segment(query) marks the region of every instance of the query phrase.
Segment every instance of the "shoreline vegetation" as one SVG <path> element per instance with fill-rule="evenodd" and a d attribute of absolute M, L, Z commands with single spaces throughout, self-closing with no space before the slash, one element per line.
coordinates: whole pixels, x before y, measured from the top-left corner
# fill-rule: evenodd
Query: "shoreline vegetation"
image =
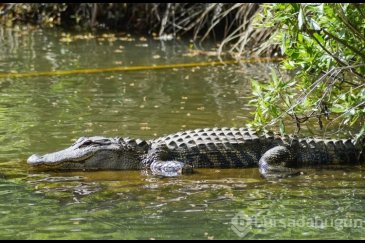
<path fill-rule="evenodd" d="M 0 23 L 9 27 L 14 25 L 27 23 L 44 27 L 51 27 L 58 26 L 70 30 L 88 30 L 92 31 L 101 30 L 126 32 L 132 34 L 144 34 L 156 37 L 162 40 L 168 40 L 187 35 L 197 42 L 201 42 L 212 38 L 220 43 L 217 52 L 222 53 L 224 49 L 233 56 L 238 58 L 256 56 L 271 56 L 278 55 L 279 45 L 266 43 L 276 27 L 260 28 L 253 28 L 253 21 L 261 8 L 259 3 L 159 3 L 20 3 L 0 3 Z"/>
<path fill-rule="evenodd" d="M 324 137 L 328 130 L 334 131 L 335 126 L 341 134 L 345 130 L 359 142 L 365 141 L 365 8 L 365 4 L 351 3 L 273 3 L 269 4 L 249 3 L 0 3 L 0 24 L 9 27 L 22 24 L 30 24 L 42 27 L 61 27 L 69 30 L 98 31 L 96 30 L 120 31 L 132 34 L 146 34 L 164 41 L 185 36 L 191 37 L 193 41 L 202 44 L 208 39 L 213 39 L 218 43 L 216 52 L 218 56 L 227 53 L 237 60 L 244 58 L 284 56 L 285 60 L 281 63 L 280 70 L 293 74 L 291 79 L 282 78 L 277 71 L 272 70 L 271 81 L 264 83 L 260 80 L 252 81 L 253 93 L 252 105 L 256 107 L 255 118 L 251 125 L 261 129 L 276 127 L 284 134 L 288 123 L 295 124 L 298 132 L 305 126 L 317 124 L 316 129 L 323 131 Z"/>

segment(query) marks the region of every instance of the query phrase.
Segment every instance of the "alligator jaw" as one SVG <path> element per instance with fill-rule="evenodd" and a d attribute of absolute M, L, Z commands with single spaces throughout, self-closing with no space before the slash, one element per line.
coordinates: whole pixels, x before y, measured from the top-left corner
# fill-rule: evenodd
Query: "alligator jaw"
<path fill-rule="evenodd" d="M 27 163 L 32 166 L 39 167 L 52 167 L 57 166 L 64 163 L 65 162 L 76 162 L 81 163 L 85 161 L 88 158 L 92 156 L 92 154 L 86 154 L 83 156 L 79 157 L 75 157 L 73 158 L 69 156 L 66 158 L 64 156 L 64 151 L 59 151 L 61 152 L 57 152 L 48 154 L 42 156 L 40 155 L 34 154 L 27 159 Z"/>
<path fill-rule="evenodd" d="M 52 162 L 44 160 L 43 156 L 36 154 L 34 154 L 28 158 L 27 161 L 28 165 L 32 166 L 32 167 L 40 169 L 45 168 L 57 168 L 56 166 L 61 164 L 59 163 L 61 162 L 57 161 Z"/>

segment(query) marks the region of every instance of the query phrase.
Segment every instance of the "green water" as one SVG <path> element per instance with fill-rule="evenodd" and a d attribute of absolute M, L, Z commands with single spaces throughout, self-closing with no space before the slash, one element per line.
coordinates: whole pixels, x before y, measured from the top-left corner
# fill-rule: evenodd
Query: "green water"
<path fill-rule="evenodd" d="M 115 171 L 58 173 L 34 171 L 26 165 L 26 158 L 34 153 L 45 153 L 61 149 L 70 145 L 77 137 L 94 135 L 151 138 L 186 129 L 220 126 L 242 126 L 250 118 L 252 109 L 248 104 L 251 79 L 266 80 L 270 69 L 275 64 L 249 64 L 241 66 L 207 67 L 181 69 L 149 70 L 128 72 L 23 78 L 0 78 L 0 222 L 0 239 L 284 239 L 365 239 L 365 169 L 359 166 L 335 170 L 308 170 L 305 175 L 294 178 L 271 181 L 260 178 L 257 169 L 199 169 L 195 174 L 169 179 L 160 179 L 145 175 L 137 171 Z M 217 59 L 204 55 L 189 55 L 194 44 L 181 40 L 164 42 L 136 37 L 134 42 L 127 38 L 94 38 L 87 40 L 78 39 L 69 43 L 61 41 L 61 32 L 53 30 L 17 30 L 0 28 L 0 72 L 19 72 L 106 68 L 122 66 L 200 62 Z"/>

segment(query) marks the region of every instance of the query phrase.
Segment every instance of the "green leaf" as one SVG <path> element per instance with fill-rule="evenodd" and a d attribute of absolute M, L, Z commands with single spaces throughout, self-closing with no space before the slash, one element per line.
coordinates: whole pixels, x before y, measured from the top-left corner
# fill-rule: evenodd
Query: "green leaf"
<path fill-rule="evenodd" d="M 324 12 L 323 9 L 324 11 L 324 3 L 323 3 L 319 5 L 318 8 L 318 12 L 320 16 L 323 16 Z"/>
<path fill-rule="evenodd" d="M 310 19 L 309 22 L 310 28 L 317 31 L 321 29 L 319 25 L 314 19 Z"/>
<path fill-rule="evenodd" d="M 300 53 L 298 52 L 293 52 L 290 57 L 290 58 L 294 60 L 298 59 L 298 58 L 300 55 Z"/>
<path fill-rule="evenodd" d="M 312 35 L 322 44 L 324 44 L 325 41 L 324 40 L 321 35 L 320 35 L 316 32 Z"/>
<path fill-rule="evenodd" d="M 252 90 L 252 94 L 255 96 L 261 96 L 262 91 L 261 89 L 261 85 L 258 81 L 254 80 L 251 80 Z"/>
<path fill-rule="evenodd" d="M 271 77 L 274 84 L 276 84 L 278 82 L 278 78 L 275 70 L 273 69 L 271 69 Z"/>
<path fill-rule="evenodd" d="M 282 38 L 281 51 L 282 56 L 285 52 L 286 48 L 286 46 L 287 36 L 285 32 Z"/>
<path fill-rule="evenodd" d="M 280 119 L 279 126 L 279 127 L 281 135 L 284 135 L 285 133 L 285 125 L 283 121 L 281 120 Z"/>
<path fill-rule="evenodd" d="M 301 30 L 302 30 L 303 25 L 305 21 L 303 12 L 302 7 L 301 5 L 299 9 L 298 20 L 298 29 Z"/>

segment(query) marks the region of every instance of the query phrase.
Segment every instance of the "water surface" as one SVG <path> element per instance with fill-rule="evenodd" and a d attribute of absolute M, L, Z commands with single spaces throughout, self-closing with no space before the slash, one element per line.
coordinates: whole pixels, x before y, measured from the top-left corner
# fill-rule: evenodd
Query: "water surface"
<path fill-rule="evenodd" d="M 346 168 L 339 170 L 309 170 L 301 177 L 269 181 L 260 177 L 256 168 L 244 169 L 200 169 L 194 174 L 171 179 L 154 178 L 137 171 L 115 171 L 62 173 L 34 171 L 26 165 L 26 158 L 34 153 L 46 153 L 67 147 L 80 136 L 124 136 L 144 138 L 153 138 L 182 130 L 206 127 L 243 126 L 252 116 L 252 107 L 248 105 L 251 79 L 267 80 L 273 63 L 236 65 L 125 72 L 20 78 L 10 77 L 0 79 L 0 210 L 0 238 L 5 239 L 246 239 L 365 239 L 365 190 L 364 169 L 360 166 Z M 37 72 L 126 66 L 216 61 L 215 57 L 207 55 L 195 55 L 194 44 L 184 40 L 163 42 L 141 37 L 128 37 L 122 34 L 116 36 L 97 34 L 95 38 L 84 38 L 80 37 L 68 43 L 66 34 L 56 30 L 20 30 L 0 28 L 0 72 Z"/>

